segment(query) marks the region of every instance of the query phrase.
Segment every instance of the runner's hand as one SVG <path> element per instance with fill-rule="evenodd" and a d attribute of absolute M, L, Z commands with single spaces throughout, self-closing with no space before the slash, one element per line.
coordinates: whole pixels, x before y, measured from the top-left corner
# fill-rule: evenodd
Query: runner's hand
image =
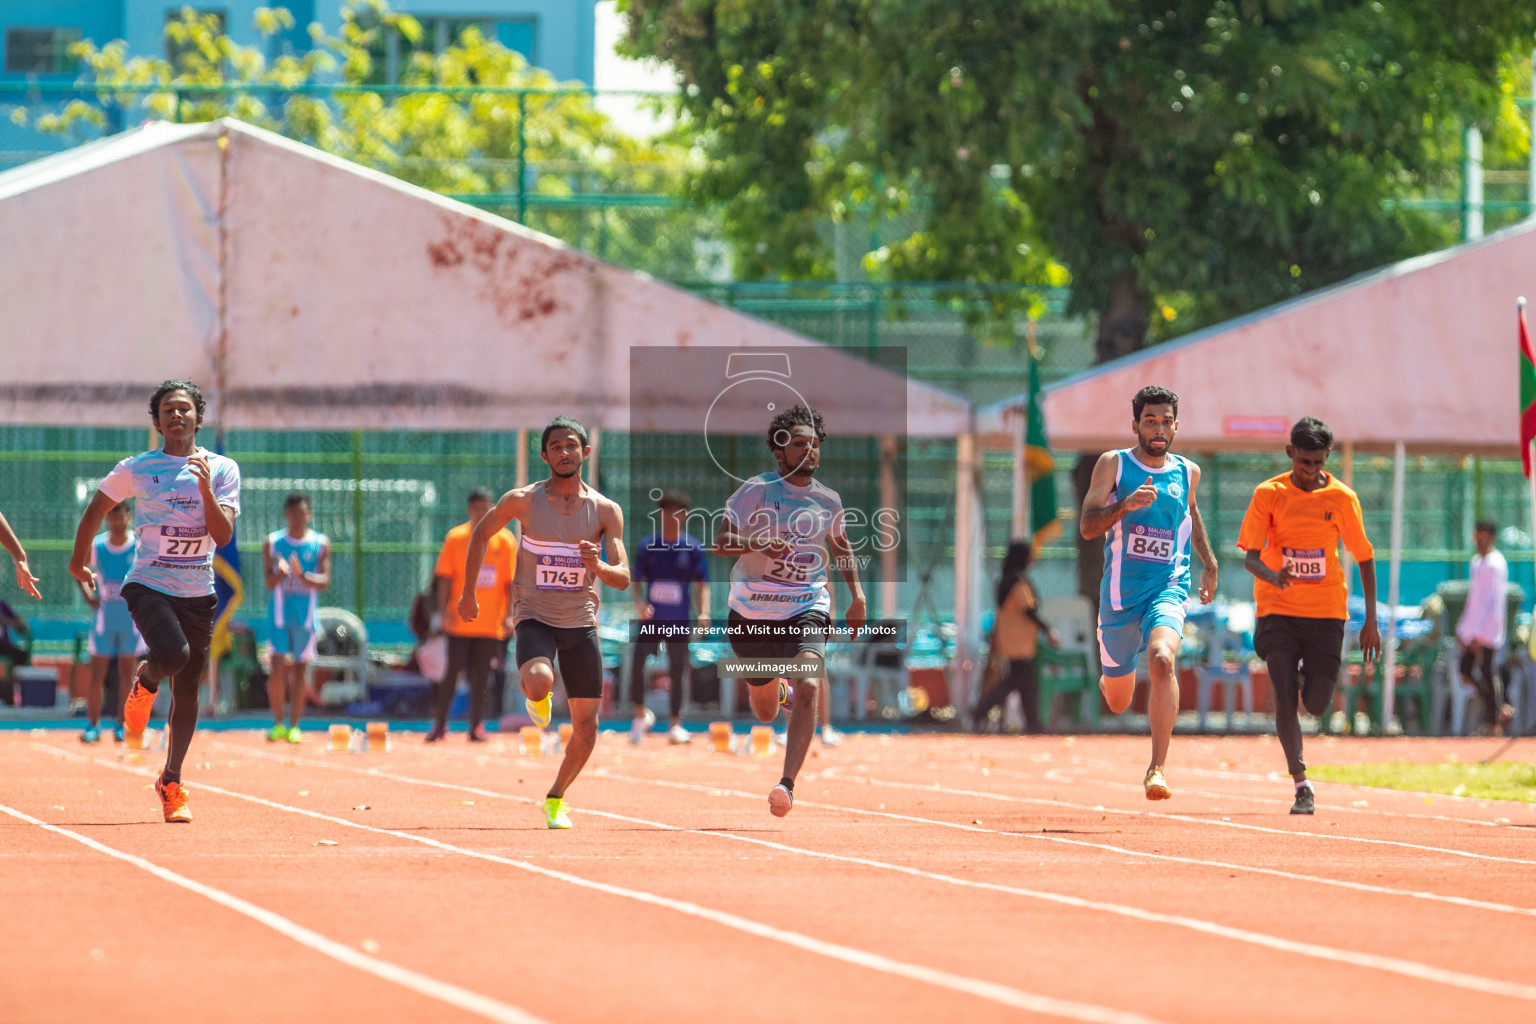
<path fill-rule="evenodd" d="M 600 548 L 595 542 L 584 540 L 579 543 L 580 556 L 586 568 L 591 572 L 596 573 L 599 567 L 599 560 Z"/>
<path fill-rule="evenodd" d="M 70 561 L 69 571 L 73 577 L 90 588 L 94 591 L 98 590 L 96 575 L 89 565 L 83 562 Z M 17 565 L 19 571 L 21 566 Z"/>
<path fill-rule="evenodd" d="M 1364 660 L 1368 662 L 1376 662 L 1380 660 L 1381 650 L 1381 640 L 1377 623 L 1373 620 L 1367 620 L 1362 627 L 1359 638 L 1359 646 Z"/>
<path fill-rule="evenodd" d="M 1217 588 L 1218 570 L 1213 566 L 1204 566 L 1202 570 L 1199 591 L 1199 597 L 1202 604 L 1210 604 L 1214 598 Z"/>
<path fill-rule="evenodd" d="M 846 624 L 856 631 L 865 625 L 867 612 L 865 599 L 861 597 L 855 597 L 849 604 L 846 615 Z"/>
<path fill-rule="evenodd" d="M 458 613 L 461 619 L 467 622 L 475 621 L 479 614 L 478 602 L 472 589 L 467 589 L 458 603 Z"/>
<path fill-rule="evenodd" d="M 654 617 L 655 611 L 653 604 L 647 603 L 639 614 L 639 618 L 643 621 L 649 621 Z"/>
<path fill-rule="evenodd" d="M 189 469 L 197 479 L 200 487 L 206 490 L 211 489 L 211 469 L 205 456 L 194 454 L 188 458 L 187 465 Z"/>
<path fill-rule="evenodd" d="M 1125 499 L 1123 506 L 1127 511 L 1134 510 L 1150 506 L 1157 500 L 1158 493 L 1156 488 L 1149 480 L 1140 486 Z"/>
<path fill-rule="evenodd" d="M 1289 566 L 1282 566 L 1282 568 L 1273 574 L 1272 584 L 1277 587 L 1283 590 L 1288 586 L 1295 581 Z"/>
<path fill-rule="evenodd" d="M 15 561 L 17 586 L 35 599 L 41 600 L 41 594 L 37 587 L 38 578 L 32 575 L 26 558 L 22 558 Z M 88 567 L 84 570 L 89 574 L 91 571 Z M 94 586 L 94 574 L 91 581 Z"/>
<path fill-rule="evenodd" d="M 749 545 L 772 558 L 777 559 L 785 557 L 793 551 L 793 546 L 782 538 L 776 536 Z"/>

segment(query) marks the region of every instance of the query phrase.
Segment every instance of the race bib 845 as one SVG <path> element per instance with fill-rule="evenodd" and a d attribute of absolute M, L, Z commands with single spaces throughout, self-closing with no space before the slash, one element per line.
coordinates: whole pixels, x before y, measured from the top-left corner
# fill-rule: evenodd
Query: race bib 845
<path fill-rule="evenodd" d="M 1127 557 L 1139 561 L 1170 565 L 1174 559 L 1174 530 L 1142 525 L 1136 525 L 1127 533 L 1125 553 Z"/>

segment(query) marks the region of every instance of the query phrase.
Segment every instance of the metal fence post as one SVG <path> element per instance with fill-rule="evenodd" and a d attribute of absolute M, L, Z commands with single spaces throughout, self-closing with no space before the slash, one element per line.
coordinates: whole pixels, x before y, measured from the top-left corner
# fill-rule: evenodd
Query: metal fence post
<path fill-rule="evenodd" d="M 353 501 L 352 514 L 354 570 L 353 574 L 354 590 L 354 611 L 360 620 L 365 618 L 363 550 L 363 435 L 361 430 L 353 430 L 352 436 Z"/>
<path fill-rule="evenodd" d="M 517 96 L 518 115 L 517 138 L 517 178 L 516 197 L 517 221 L 521 224 L 526 222 L 527 197 L 526 192 L 526 139 L 527 93 L 520 91 Z"/>

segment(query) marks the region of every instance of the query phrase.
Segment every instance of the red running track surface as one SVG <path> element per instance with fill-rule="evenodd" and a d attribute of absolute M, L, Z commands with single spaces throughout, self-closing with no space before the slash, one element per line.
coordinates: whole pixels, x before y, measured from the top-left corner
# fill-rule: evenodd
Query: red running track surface
<path fill-rule="evenodd" d="M 681 748 L 655 736 L 638 748 L 609 733 L 569 796 L 575 830 L 548 832 L 537 807 L 556 761 L 520 756 L 514 739 L 423 746 L 418 734 L 397 735 L 388 754 L 327 754 L 321 733 L 296 749 L 237 733 L 200 733 L 184 774 L 196 822 L 166 826 L 149 783 L 160 756 L 81 746 L 70 732 L 0 737 L 0 893 L 10 940 L 0 968 L 0 1021 L 10 1022 L 428 1021 L 575 1022 L 857 1020 L 861 1021 L 1330 1022 L 1516 1021 L 1536 1016 L 1536 806 L 1320 784 L 1316 817 L 1290 817 L 1291 788 L 1274 738 L 1175 738 L 1168 773 L 1176 798 L 1152 805 L 1140 793 L 1148 741 L 1121 737 L 848 736 L 839 749 L 814 748 L 788 819 L 770 817 L 765 796 L 779 776 L 779 760 L 711 753 L 703 736 Z M 1497 740 L 1311 740 L 1312 761 L 1480 759 Z"/>

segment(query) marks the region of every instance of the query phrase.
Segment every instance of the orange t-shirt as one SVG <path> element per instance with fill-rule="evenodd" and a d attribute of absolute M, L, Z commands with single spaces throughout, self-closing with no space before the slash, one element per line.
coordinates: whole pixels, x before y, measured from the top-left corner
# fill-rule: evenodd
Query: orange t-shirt
<path fill-rule="evenodd" d="M 1308 618 L 1347 619 L 1347 585 L 1337 551 L 1340 540 L 1358 563 L 1374 558 L 1374 550 L 1365 533 L 1358 495 L 1330 473 L 1326 485 L 1310 493 L 1294 485 L 1288 472 L 1265 481 L 1257 487 L 1243 520 L 1237 545 L 1241 551 L 1260 550 L 1262 563 L 1274 571 L 1289 563 L 1294 581 L 1284 589 L 1255 578 L 1254 593 L 1258 616 L 1277 614 Z"/>
<path fill-rule="evenodd" d="M 450 580 L 450 589 L 447 613 L 441 625 L 444 632 L 452 636 L 505 639 L 504 622 L 509 612 L 509 589 L 515 570 L 516 543 L 511 533 L 503 529 L 489 540 L 477 583 L 476 594 L 480 609 L 479 618 L 467 623 L 458 615 L 457 606 L 463 592 L 466 555 L 473 524 L 467 522 L 449 530 L 436 564 L 435 575 Z"/>

